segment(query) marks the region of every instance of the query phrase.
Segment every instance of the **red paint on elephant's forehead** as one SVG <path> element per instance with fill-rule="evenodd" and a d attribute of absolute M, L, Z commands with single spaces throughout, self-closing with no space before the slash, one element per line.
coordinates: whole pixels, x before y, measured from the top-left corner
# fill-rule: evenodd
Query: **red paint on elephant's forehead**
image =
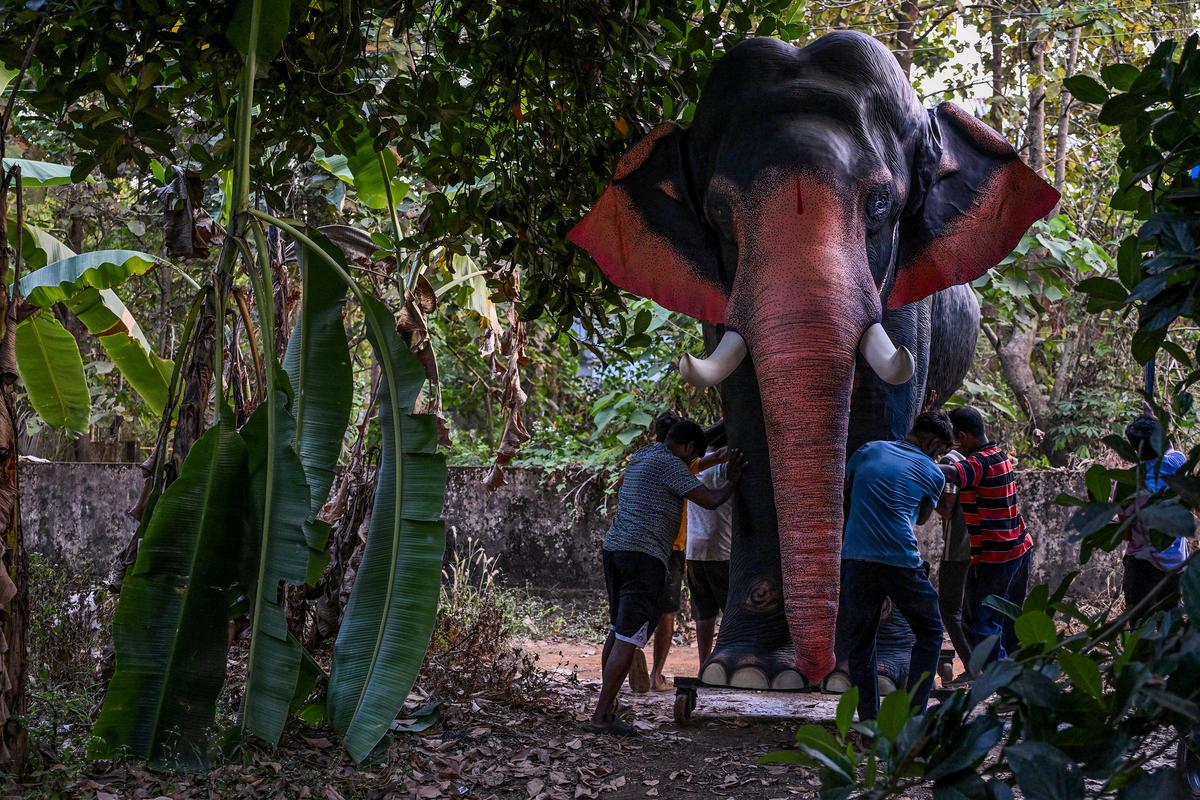
<path fill-rule="evenodd" d="M 739 247 L 737 272 L 727 314 L 728 324 L 746 336 L 753 352 L 766 345 L 799 315 L 828 320 L 831 325 L 806 328 L 805 335 L 822 342 L 822 347 L 853 357 L 853 348 L 866 325 L 880 317 L 880 301 L 869 270 L 860 214 L 850 210 L 858 205 L 840 196 L 837 187 L 822 176 L 810 174 L 779 175 L 772 182 L 760 181 L 754 190 L 746 194 L 736 212 Z M 844 325 L 847 331 L 832 334 Z"/>
<path fill-rule="evenodd" d="M 568 239 L 588 251 L 603 271 L 617 286 L 640 296 L 652 299 L 664 307 L 716 325 L 725 322 L 726 296 L 721 286 L 699 274 L 697 265 L 690 264 L 667 237 L 648 229 L 628 194 L 618 187 L 609 186 L 593 208 L 568 234 Z"/>

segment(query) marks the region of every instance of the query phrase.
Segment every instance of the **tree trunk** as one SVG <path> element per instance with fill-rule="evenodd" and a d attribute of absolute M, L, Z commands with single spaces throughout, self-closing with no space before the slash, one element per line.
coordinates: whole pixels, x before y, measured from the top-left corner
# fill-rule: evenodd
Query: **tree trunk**
<path fill-rule="evenodd" d="M 1062 88 L 1060 96 L 1060 109 L 1056 139 L 1054 163 L 1055 167 L 1054 186 L 1060 193 L 1063 189 L 1065 184 L 1065 176 L 1070 128 L 1070 111 L 1072 103 L 1072 98 L 1067 88 Z M 1065 76 L 1073 76 L 1077 63 L 1081 28 L 1077 27 L 1072 30 Z M 1061 205 L 1061 200 L 1049 214 L 1050 218 L 1057 214 Z"/>
<path fill-rule="evenodd" d="M 989 120 L 992 127 L 999 132 L 1003 132 L 1003 125 L 1005 106 L 1005 85 L 1003 67 L 1003 46 L 1004 26 L 999 5 L 993 5 L 990 16 L 991 62 L 990 66 L 992 78 L 992 94 Z"/>
<path fill-rule="evenodd" d="M 72 210 L 68 232 L 68 245 L 75 253 L 82 253 L 84 246 L 84 236 L 85 232 L 83 212 L 76 206 Z"/>
<path fill-rule="evenodd" d="M 896 47 L 894 54 L 906 77 L 910 76 L 913 59 L 913 51 L 916 34 L 916 26 L 919 16 L 919 8 L 916 0 L 901 0 L 897 15 Z"/>
<path fill-rule="evenodd" d="M 1003 338 L 989 326 L 984 326 L 984 331 L 996 351 L 1005 381 L 1025 412 L 1029 422 L 1029 434 L 1038 450 L 1056 467 L 1065 466 L 1068 460 L 1067 453 L 1054 447 L 1052 437 L 1047 435 L 1054 426 L 1050 401 L 1042 391 L 1032 367 L 1032 357 L 1038 342 L 1038 320 L 1021 313 L 1010 330 L 1005 332 Z"/>
<path fill-rule="evenodd" d="M 7 246 L 0 244 L 0 537 L 0 690 L 0 770 L 19 775 L 23 771 L 28 751 L 27 731 L 23 723 L 27 707 L 25 684 L 26 628 L 28 607 L 27 566 L 19 510 L 17 418 L 15 396 L 17 375 L 15 353 L 16 304 L 12 303 L 7 288 L 11 280 Z M 7 181 L 0 181 L 0 243 L 7 242 Z"/>
<path fill-rule="evenodd" d="M 1028 166 L 1040 175 L 1045 176 L 1045 106 L 1044 57 L 1045 49 L 1043 23 L 1036 17 L 1031 17 L 1027 25 L 1028 57 L 1027 68 L 1028 108 L 1026 132 L 1026 139 L 1028 147 L 1027 160 Z"/>

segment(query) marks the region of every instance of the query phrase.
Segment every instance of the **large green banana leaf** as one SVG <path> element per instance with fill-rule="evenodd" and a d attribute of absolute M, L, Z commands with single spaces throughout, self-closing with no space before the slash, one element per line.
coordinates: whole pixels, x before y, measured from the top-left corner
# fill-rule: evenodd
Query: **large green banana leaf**
<path fill-rule="evenodd" d="M 328 694 L 329 716 L 351 757 L 361 763 L 387 733 L 388 727 L 402 708 L 423 661 L 435 620 L 444 547 L 444 526 L 441 519 L 445 482 L 445 459 L 437 453 L 437 423 L 431 415 L 412 415 L 413 404 L 425 378 L 423 369 L 396 332 L 393 316 L 380 301 L 359 292 L 367 322 L 367 334 L 383 372 L 379 401 L 382 447 L 375 499 L 367 542 L 334 649 Z"/>
<path fill-rule="evenodd" d="M 373 209 L 385 209 L 389 206 L 387 192 L 390 187 L 393 204 L 398 204 L 408 194 L 409 186 L 397 177 L 397 161 L 390 150 L 376 151 L 373 138 L 365 127 L 353 140 L 353 150 L 344 154 L 329 155 L 318 159 L 319 165 L 343 181 L 354 186 L 356 198 L 364 205 Z"/>
<path fill-rule="evenodd" d="M 169 384 L 173 362 L 159 357 L 154 351 L 138 324 L 120 298 L 110 289 L 97 289 L 89 287 L 73 293 L 65 303 L 90 332 L 98 336 L 100 343 L 120 373 L 138 393 L 155 415 L 161 415 L 167 400 Z"/>
<path fill-rule="evenodd" d="M 128 250 L 100 250 L 67 257 L 50 263 L 23 276 L 20 282 L 21 293 L 34 305 L 45 307 L 57 302 L 66 302 L 73 293 L 87 287 L 99 289 L 110 289 L 123 283 L 130 278 L 144 274 L 154 267 L 158 261 L 156 257 L 144 252 Z"/>
<path fill-rule="evenodd" d="M 187 456 L 178 478 L 163 492 L 154 508 L 135 562 L 123 584 L 112 630 L 117 664 L 89 745 L 89 758 L 108 758 L 123 754 L 190 767 L 201 766 L 207 759 L 209 734 L 214 722 L 216 700 L 225 678 L 230 596 L 237 572 L 229 558 L 239 550 L 247 484 L 246 447 L 225 408 L 217 424 L 202 435 Z"/>
<path fill-rule="evenodd" d="M 27 222 L 23 230 L 11 214 L 8 219 L 8 239 L 11 246 L 16 247 L 18 233 L 23 231 L 22 244 L 22 259 L 26 269 L 37 269 L 46 265 L 75 255 L 74 251 L 54 236 L 37 226 Z"/>
<path fill-rule="evenodd" d="M 97 336 L 116 367 L 156 415 L 160 415 L 166 402 L 172 363 L 157 356 L 126 306 L 110 287 L 150 270 L 155 264 L 154 256 L 136 251 L 112 250 L 69 256 L 33 271 L 22 278 L 21 289 L 31 303 L 45 307 L 61 301 Z"/>
<path fill-rule="evenodd" d="M 72 184 L 71 175 L 73 167 L 46 162 L 15 158 L 4 158 L 3 165 L 5 170 L 18 165 L 21 169 L 22 184 L 24 188 L 32 188 Z"/>
<path fill-rule="evenodd" d="M 310 487 L 310 516 L 315 519 L 328 497 L 334 478 L 334 472 L 351 415 L 353 399 L 353 377 L 348 341 L 342 315 L 347 287 L 337 274 L 323 259 L 313 257 L 308 248 L 298 249 L 303 285 L 301 309 L 284 357 L 284 366 L 293 387 L 296 422 L 296 446 Z M 341 250 L 318 233 L 312 238 L 324 251 L 344 265 L 345 260 Z"/>
<path fill-rule="evenodd" d="M 250 481 L 257 541 L 255 585 L 247 588 L 247 596 L 254 598 L 251 609 L 251 641 L 247 665 L 247 683 L 242 705 L 242 727 L 272 745 L 277 743 L 285 724 L 296 687 L 302 652 L 300 644 L 288 635 L 282 592 L 284 583 L 302 584 L 308 576 L 309 547 L 305 529 L 309 516 L 309 491 L 301 462 L 294 449 L 295 423 L 290 411 L 291 399 L 285 374 L 276 362 L 269 366 L 276 371 L 277 389 L 268 402 L 275 404 L 272 410 L 265 401 L 255 412 L 240 432 L 248 448 Z"/>
<path fill-rule="evenodd" d="M 226 31 L 229 38 L 243 54 L 254 57 L 260 63 L 267 63 L 280 49 L 289 29 L 291 4 L 289 0 L 238 0 L 232 19 Z"/>
<path fill-rule="evenodd" d="M 18 324 L 15 337 L 17 367 L 32 406 L 42 419 L 52 426 L 80 432 L 87 430 L 90 420 L 91 402 L 80 353 L 76 340 L 48 310 L 41 309 Z"/>

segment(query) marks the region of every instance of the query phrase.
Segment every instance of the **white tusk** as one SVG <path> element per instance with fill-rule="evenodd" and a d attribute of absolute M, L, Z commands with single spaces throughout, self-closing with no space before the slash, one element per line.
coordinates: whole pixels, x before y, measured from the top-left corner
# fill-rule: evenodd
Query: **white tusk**
<path fill-rule="evenodd" d="M 859 344 L 859 349 L 864 358 L 879 377 L 889 384 L 898 385 L 906 382 L 914 375 L 914 360 L 910 351 L 905 347 L 896 348 L 881 324 L 875 322 L 864 333 Z"/>
<path fill-rule="evenodd" d="M 718 384 L 730 375 L 744 359 L 748 350 L 744 339 L 736 332 L 727 330 L 713 352 L 707 359 L 694 357 L 689 354 L 684 354 L 679 361 L 680 374 L 684 381 L 699 388 L 706 388 Z"/>

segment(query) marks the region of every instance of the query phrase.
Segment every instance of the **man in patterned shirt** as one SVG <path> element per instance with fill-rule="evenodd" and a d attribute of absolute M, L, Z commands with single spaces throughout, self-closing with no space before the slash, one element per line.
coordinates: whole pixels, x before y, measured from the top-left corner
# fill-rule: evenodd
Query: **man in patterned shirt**
<path fill-rule="evenodd" d="M 737 451 L 731 452 L 728 479 L 716 488 L 708 488 L 691 473 L 688 464 L 706 453 L 707 439 L 701 427 L 689 420 L 681 420 L 671 427 L 665 441 L 641 449 L 633 455 L 623 477 L 616 514 L 602 546 L 611 628 L 604 647 L 602 689 L 588 727 L 591 731 L 630 736 L 636 729 L 612 713 L 620 686 L 625 680 L 636 652 L 646 644 L 659 619 L 659 596 L 664 585 L 669 557 L 680 526 L 684 499 L 711 510 L 728 501 L 744 467 L 744 459 Z"/>
<path fill-rule="evenodd" d="M 957 464 L 941 466 L 948 480 L 960 486 L 959 499 L 968 531 L 971 549 L 971 561 L 967 577 L 964 602 L 964 624 L 973 649 L 992 636 L 999 637 L 987 662 L 1006 657 L 1018 647 L 1012 622 L 999 612 L 983 605 L 989 595 L 996 595 L 1020 607 L 1024 602 L 1033 543 L 1018 505 L 1016 484 L 1011 459 L 1004 449 L 989 439 L 982 415 L 974 408 L 965 406 L 949 411 L 958 449 L 968 456 Z"/>

